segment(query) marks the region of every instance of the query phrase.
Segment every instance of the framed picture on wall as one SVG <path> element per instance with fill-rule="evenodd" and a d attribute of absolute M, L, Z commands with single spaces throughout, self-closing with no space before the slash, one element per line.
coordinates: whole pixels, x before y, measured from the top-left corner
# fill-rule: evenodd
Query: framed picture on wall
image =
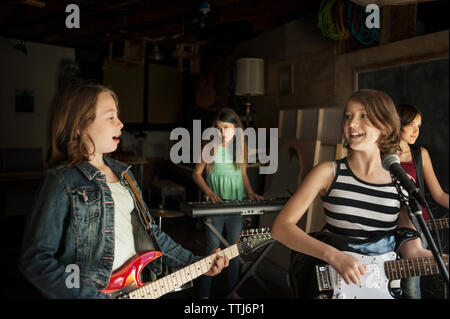
<path fill-rule="evenodd" d="M 293 95 L 294 93 L 294 67 L 293 63 L 288 65 L 284 65 L 280 67 L 279 72 L 279 91 L 280 95 Z"/>

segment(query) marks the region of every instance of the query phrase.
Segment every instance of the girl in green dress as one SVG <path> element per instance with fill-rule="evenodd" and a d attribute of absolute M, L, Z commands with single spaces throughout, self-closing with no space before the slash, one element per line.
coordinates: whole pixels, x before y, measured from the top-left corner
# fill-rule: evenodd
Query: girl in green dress
<path fill-rule="evenodd" d="M 215 127 L 219 130 L 221 137 L 221 144 L 215 147 L 213 153 L 214 159 L 212 163 L 207 164 L 202 157 L 200 164 L 197 164 L 193 173 L 193 179 L 205 194 L 206 201 L 218 202 L 230 200 L 242 200 L 246 197 L 252 200 L 262 200 L 263 197 L 255 193 L 251 186 L 246 172 L 247 152 L 247 146 L 244 142 L 244 152 L 243 161 L 236 160 L 238 157 L 237 136 L 234 131 L 238 128 L 244 129 L 242 123 L 235 111 L 228 108 L 224 108 L 219 111 L 214 123 Z M 242 218 L 240 215 L 218 216 L 211 217 L 211 223 L 221 234 L 225 225 L 227 234 L 226 239 L 231 244 L 236 242 L 242 230 Z M 230 291 L 238 281 L 239 275 L 239 262 L 236 258 L 230 261 L 228 276 L 228 283 Z M 218 248 L 220 244 L 219 238 L 208 228 L 205 228 L 206 250 L 210 251 L 212 247 Z M 211 281 L 208 277 L 204 276 L 201 279 L 199 292 L 200 298 L 209 298 L 210 293 Z M 206 167 L 206 182 L 202 175 Z M 233 298 L 240 298 L 236 293 Z"/>

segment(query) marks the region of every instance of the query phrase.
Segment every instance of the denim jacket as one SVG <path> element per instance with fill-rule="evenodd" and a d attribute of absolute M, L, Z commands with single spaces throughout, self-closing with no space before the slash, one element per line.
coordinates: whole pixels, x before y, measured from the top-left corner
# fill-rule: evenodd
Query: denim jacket
<path fill-rule="evenodd" d="M 19 266 L 24 276 L 48 298 L 104 298 L 107 296 L 97 290 L 107 287 L 112 271 L 114 256 L 114 203 L 104 175 L 87 161 L 72 167 L 60 166 L 48 171 L 40 189 L 32 211 L 27 220 Z M 152 228 L 163 255 L 163 259 L 170 268 L 179 268 L 201 259 L 175 242 L 152 222 Z M 149 235 L 140 218 L 136 207 L 131 214 L 134 242 L 136 252 L 155 249 Z M 129 189 L 136 205 L 136 199 L 123 175 L 132 167 L 104 156 L 105 162 L 119 178 L 122 185 Z M 65 281 L 73 282 L 73 264 L 79 267 L 79 288 Z M 131 179 L 136 182 L 130 171 Z M 149 208 L 144 203 L 146 211 Z"/>

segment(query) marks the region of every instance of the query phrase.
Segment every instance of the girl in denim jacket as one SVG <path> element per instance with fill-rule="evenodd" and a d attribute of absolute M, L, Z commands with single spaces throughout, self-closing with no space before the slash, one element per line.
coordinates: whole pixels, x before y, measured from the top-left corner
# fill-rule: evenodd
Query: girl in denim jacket
<path fill-rule="evenodd" d="M 135 254 L 145 250 L 155 250 L 155 246 L 159 246 L 163 254 L 163 259 L 170 268 L 180 268 L 201 259 L 175 242 L 158 228 L 154 222 L 148 230 L 141 221 L 134 196 L 128 183 L 123 176 L 127 171 L 136 185 L 136 182 L 130 171 L 131 166 L 104 156 L 116 150 L 123 125 L 118 116 L 118 100 L 115 93 L 102 85 L 94 84 L 80 84 L 61 91 L 55 98 L 51 109 L 48 136 L 47 165 L 49 169 L 41 186 L 33 209 L 27 220 L 20 262 L 20 269 L 25 276 L 44 295 L 49 298 L 104 298 L 108 296 L 98 291 L 107 287 L 112 273 Z M 228 266 L 228 258 L 217 257 L 207 275 L 213 276 L 221 272 L 222 268 Z M 152 232 L 157 242 L 152 241 Z M 80 275 L 74 280 L 73 274 Z"/>

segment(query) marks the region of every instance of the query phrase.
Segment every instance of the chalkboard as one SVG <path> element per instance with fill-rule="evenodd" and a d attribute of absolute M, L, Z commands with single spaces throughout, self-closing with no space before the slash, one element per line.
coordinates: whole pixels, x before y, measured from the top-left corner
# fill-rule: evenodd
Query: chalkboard
<path fill-rule="evenodd" d="M 390 95 L 396 104 L 405 103 L 416 106 L 423 114 L 421 129 L 417 144 L 426 148 L 429 152 L 436 175 L 443 189 L 448 193 L 449 185 L 449 61 L 448 57 L 441 58 L 368 71 L 357 72 L 357 89 L 374 89 L 382 91 Z"/>

